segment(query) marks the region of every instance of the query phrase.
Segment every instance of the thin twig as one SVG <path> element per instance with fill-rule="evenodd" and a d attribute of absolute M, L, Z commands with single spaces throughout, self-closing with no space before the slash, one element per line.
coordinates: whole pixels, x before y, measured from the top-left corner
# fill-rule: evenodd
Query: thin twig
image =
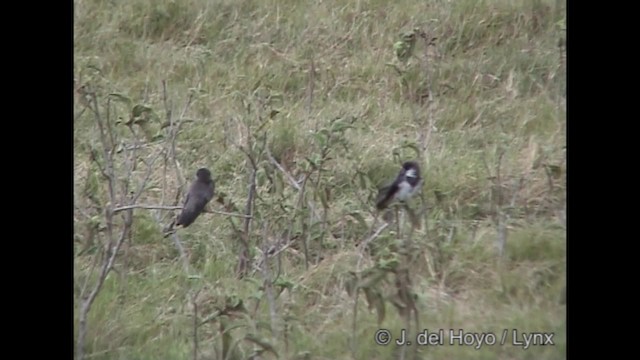
<path fill-rule="evenodd" d="M 308 83 L 307 94 L 307 109 L 308 115 L 311 115 L 314 95 L 315 81 L 315 72 L 316 70 L 314 62 L 312 57 L 310 62 L 309 71 Z"/>
<path fill-rule="evenodd" d="M 98 125 L 101 140 L 102 146 L 103 144 L 104 167 L 99 164 L 96 157 L 96 163 L 100 168 L 103 175 L 108 181 L 109 198 L 115 200 L 115 191 L 112 176 L 113 178 L 113 166 L 111 154 L 107 140 L 104 127 L 99 111 L 99 107 L 97 97 L 95 92 L 91 92 L 91 96 L 94 114 Z M 113 234 L 109 233 L 109 237 Z"/>
<path fill-rule="evenodd" d="M 300 212 L 304 198 L 306 184 L 310 174 L 305 174 L 302 186 L 299 195 L 295 210 L 293 211 L 291 220 L 290 227 L 287 232 L 288 240 L 293 230 L 293 226 L 296 215 Z M 305 259 L 305 269 L 308 270 L 309 266 L 308 243 L 309 239 L 302 234 L 301 236 L 303 243 L 303 247 Z M 300 216 L 300 220 L 304 232 L 304 220 L 302 216 Z M 308 222 L 311 223 L 311 218 Z"/>
<path fill-rule="evenodd" d="M 175 232 L 174 231 L 171 235 L 171 236 L 180 254 L 180 257 L 183 263 L 183 266 L 186 274 L 189 275 L 191 274 L 189 263 L 189 259 L 188 258 L 185 250 L 179 238 Z"/>
<path fill-rule="evenodd" d="M 369 243 L 370 242 L 379 236 L 382 231 L 387 227 L 389 226 L 389 222 L 386 222 L 380 226 L 373 234 L 362 243 L 359 245 L 360 249 L 360 252 L 356 268 L 359 269 L 360 263 L 362 259 L 366 248 Z"/>
<path fill-rule="evenodd" d="M 243 235 L 241 239 L 243 245 L 243 249 L 239 258 L 238 269 L 238 274 L 241 276 L 246 272 L 246 262 L 248 261 L 249 251 L 249 239 L 251 228 L 251 222 L 253 209 L 253 205 L 255 197 L 256 185 L 257 165 L 252 155 L 241 146 L 237 147 L 247 156 L 252 167 L 249 182 L 249 192 L 245 208 L 245 215 L 247 216 L 245 219 Z"/>
<path fill-rule="evenodd" d="M 82 291 L 80 304 L 77 345 L 77 359 L 84 360 L 84 345 L 86 333 L 88 315 L 92 305 L 101 290 L 108 275 L 113 268 L 116 257 L 124 241 L 131 238 L 131 228 L 133 221 L 133 208 L 124 213 L 124 220 L 119 238 L 115 241 L 113 232 L 114 222 L 114 215 L 113 206 L 117 202 L 115 166 L 113 160 L 113 149 L 115 142 L 115 133 L 110 123 L 109 100 L 107 104 L 106 120 L 100 116 L 99 105 L 95 92 L 91 92 L 94 116 L 99 129 L 100 137 L 104 153 L 104 164 L 99 166 L 100 170 L 107 182 L 109 190 L 108 203 L 104 211 L 107 229 L 105 251 L 98 279 L 88 296 Z M 122 196 L 122 201 L 126 200 L 128 185 L 124 184 Z M 129 206 L 133 205 L 140 194 L 129 199 Z M 144 188 L 149 177 L 147 175 L 141 185 L 140 193 Z M 130 167 L 127 176 L 129 178 L 134 167 Z M 111 142 L 107 142 L 107 131 Z M 103 120 L 107 124 L 106 129 Z"/>
<path fill-rule="evenodd" d="M 198 358 L 198 307 L 197 298 L 201 290 L 202 289 L 198 289 L 195 294 L 193 294 L 191 299 L 193 308 L 194 309 L 193 320 L 193 360 L 197 360 Z"/>
<path fill-rule="evenodd" d="M 253 216 L 251 215 L 244 214 L 232 213 L 215 210 L 214 210 L 203 211 L 205 212 L 209 212 L 224 215 L 236 217 L 239 217 L 247 219 L 253 219 Z"/>
<path fill-rule="evenodd" d="M 173 160 L 176 171 L 176 174 L 181 184 L 184 184 L 186 180 L 183 174 L 179 163 L 176 154 L 176 140 L 181 126 L 183 122 L 182 120 L 188 109 L 192 103 L 193 99 L 193 93 L 189 93 L 189 95 L 186 103 L 175 127 L 174 128 L 174 123 L 172 118 L 171 120 L 171 113 L 169 109 L 167 109 L 167 114 L 170 130 L 171 139 L 170 144 L 170 154 L 172 160 Z M 167 99 L 166 84 L 163 80 L 163 88 L 164 98 Z M 165 100 L 165 105 L 167 104 L 167 100 Z"/>
<path fill-rule="evenodd" d="M 77 351 L 78 355 L 78 359 L 83 360 L 84 358 L 84 338 L 86 334 L 87 316 L 95 299 L 100 291 L 108 274 L 111 270 L 117 254 L 122 244 L 126 238 L 128 228 L 125 228 L 117 242 L 115 248 L 111 249 L 111 253 L 109 256 L 108 261 L 103 262 L 100 274 L 98 278 L 98 282 L 89 295 L 89 296 L 82 301 L 79 319 L 78 342 L 78 346 Z"/>
<path fill-rule="evenodd" d="M 358 293 L 360 290 L 356 284 L 354 291 L 355 296 L 354 297 L 353 311 L 353 315 L 351 335 L 350 348 L 353 358 L 357 360 L 357 318 L 358 302 L 359 298 Z"/>
<path fill-rule="evenodd" d="M 287 249 L 292 245 L 295 243 L 295 238 L 294 240 L 290 240 L 289 242 L 282 246 L 273 253 L 274 254 L 268 255 L 271 257 L 277 256 L 278 255 Z"/>
<path fill-rule="evenodd" d="M 115 213 L 126 210 L 133 209 L 138 209 L 161 210 L 181 210 L 184 208 L 181 206 L 173 206 L 153 205 L 137 204 L 132 205 L 128 205 L 116 208 L 112 211 Z M 230 216 L 236 217 L 247 218 L 253 218 L 250 216 L 245 214 L 233 213 L 215 210 L 204 210 L 203 213 L 212 213 Z"/>
<path fill-rule="evenodd" d="M 95 255 L 92 263 L 84 282 L 83 283 L 82 288 L 80 293 L 82 294 L 86 294 L 86 291 L 88 287 L 91 276 L 94 272 L 96 267 L 97 267 L 99 260 L 99 258 L 104 256 L 104 253 L 100 250 L 99 253 Z"/>
<path fill-rule="evenodd" d="M 267 156 L 272 164 L 275 166 L 283 173 L 290 184 L 299 191 L 303 190 L 302 189 L 301 187 L 295 179 L 278 163 L 272 155 L 270 151 L 269 147 L 266 147 Z"/>
<path fill-rule="evenodd" d="M 420 157 L 423 159 L 424 155 L 428 154 L 427 150 L 431 140 L 432 131 L 435 127 L 434 110 L 434 101 L 431 68 L 429 65 L 428 51 L 431 44 L 426 34 L 422 34 L 425 41 L 424 58 L 424 70 L 426 78 L 427 91 L 428 95 L 427 112 L 428 125 L 426 134 L 422 131 L 421 138 L 421 145 L 422 145 Z"/>
<path fill-rule="evenodd" d="M 261 268 L 264 281 L 263 281 L 269 307 L 270 314 L 272 335 L 275 340 L 279 337 L 279 330 L 278 319 L 276 309 L 275 299 L 273 293 L 273 284 L 271 280 L 271 275 L 269 269 L 267 251 L 263 251 L 263 265 Z M 263 226 L 263 239 L 267 239 L 267 223 L 265 222 Z"/>
<path fill-rule="evenodd" d="M 151 161 L 147 166 L 147 170 L 144 178 L 140 186 L 137 191 L 134 195 L 133 198 L 132 203 L 135 203 L 139 198 L 143 192 L 145 188 L 145 187 L 149 180 L 153 170 L 155 162 L 159 159 L 162 152 L 159 152 Z"/>
<path fill-rule="evenodd" d="M 497 228 L 497 239 L 496 239 L 499 257 L 501 259 L 503 255 L 505 246 L 507 239 L 507 228 L 505 222 L 505 216 L 503 206 L 504 199 L 503 194 L 502 183 L 501 166 L 504 153 L 504 149 L 500 148 L 497 161 L 496 162 L 496 171 L 493 189 L 494 187 L 496 195 L 492 201 L 495 207 L 494 221 Z"/>
<path fill-rule="evenodd" d="M 218 310 L 215 311 L 209 315 L 204 319 L 198 323 L 199 328 L 200 327 L 221 315 L 222 311 Z"/>

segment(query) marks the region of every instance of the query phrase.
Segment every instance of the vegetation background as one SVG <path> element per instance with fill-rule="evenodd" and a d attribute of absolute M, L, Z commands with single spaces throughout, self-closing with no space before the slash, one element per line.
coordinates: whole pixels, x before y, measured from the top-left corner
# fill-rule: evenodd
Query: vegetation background
<path fill-rule="evenodd" d="M 88 359 L 385 359 L 564 359 L 566 355 L 566 244 L 565 129 L 566 125 L 565 2 L 541 0 L 399 0 L 395 1 L 195 0 L 75 0 L 74 72 L 76 91 L 74 128 L 75 166 L 75 290 L 76 356 Z M 403 160 L 419 159 L 425 180 L 421 195 L 406 208 L 379 215 L 374 206 L 377 189 L 394 179 Z M 172 220 L 198 167 L 210 167 L 216 180 L 216 197 L 193 225 L 164 238 L 163 230 Z M 373 336 L 379 328 L 388 329 L 395 340 L 405 328 L 409 339 L 422 329 L 496 334 L 497 345 L 451 346 L 447 335 L 442 346 L 376 346 Z M 553 333 L 553 345 L 516 346 L 512 330 L 522 333 Z M 504 328 L 510 330 L 505 345 L 499 345 Z"/>

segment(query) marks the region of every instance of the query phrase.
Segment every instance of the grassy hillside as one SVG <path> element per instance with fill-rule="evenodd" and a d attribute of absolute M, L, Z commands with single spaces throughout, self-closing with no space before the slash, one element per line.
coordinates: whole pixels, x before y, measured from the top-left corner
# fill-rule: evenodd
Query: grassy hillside
<path fill-rule="evenodd" d="M 565 359 L 566 308 L 563 299 L 566 280 L 565 177 L 566 71 L 564 60 L 564 1 L 459 0 L 333 1 L 75 0 L 75 239 L 75 325 L 79 324 L 83 301 L 97 284 L 101 285 L 87 314 L 83 351 L 86 359 Z M 421 196 L 411 201 L 410 208 L 420 224 L 414 224 L 407 208 L 378 214 L 374 207 L 377 189 L 394 179 L 403 160 L 418 159 L 425 179 Z M 193 225 L 165 238 L 163 231 L 179 211 L 161 208 L 181 205 L 184 193 L 199 167 L 210 168 L 216 181 L 216 197 Z M 405 328 L 413 341 L 418 331 L 445 332 L 442 346 L 377 346 L 373 339 L 378 329 L 387 329 L 395 340 Z M 449 330 L 495 335 L 495 345 L 450 345 Z M 522 346 L 524 333 L 553 333 L 553 345 Z M 100 271 L 117 243 L 112 269 L 101 284 Z M 509 337 L 500 344 L 505 328 Z M 178 241 L 187 256 L 182 259 Z"/>

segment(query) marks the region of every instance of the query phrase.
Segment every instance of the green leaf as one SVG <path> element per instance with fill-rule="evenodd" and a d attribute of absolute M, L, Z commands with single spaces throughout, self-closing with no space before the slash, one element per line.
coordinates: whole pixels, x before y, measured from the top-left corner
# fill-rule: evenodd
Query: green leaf
<path fill-rule="evenodd" d="M 261 300 L 264 294 L 263 291 L 259 290 L 258 290 L 252 294 L 247 297 L 250 299 L 251 299 L 259 301 Z"/>
<path fill-rule="evenodd" d="M 393 68 L 396 72 L 399 75 L 397 76 L 401 76 L 403 75 L 403 71 L 395 64 L 391 63 L 387 63 L 384 65 L 386 65 Z"/>
<path fill-rule="evenodd" d="M 133 107 L 132 112 L 132 116 L 135 118 L 140 117 L 142 114 L 147 113 L 151 113 L 153 109 L 148 106 L 140 104 L 137 104 Z"/>
<path fill-rule="evenodd" d="M 547 169 L 549 173 L 553 178 L 558 179 L 561 175 L 562 174 L 562 170 L 560 166 L 556 165 L 549 164 L 545 164 L 545 166 Z"/>
<path fill-rule="evenodd" d="M 368 187 L 366 179 L 366 174 L 360 171 L 358 171 L 358 175 L 359 183 L 361 189 L 367 189 Z"/>
<path fill-rule="evenodd" d="M 262 84 L 262 82 L 266 74 L 265 74 L 259 78 L 254 84 L 252 87 L 251 93 L 255 93 Z"/>
<path fill-rule="evenodd" d="M 406 46 L 405 42 L 401 41 L 398 41 L 394 43 L 393 47 L 396 54 L 402 53 L 406 48 Z"/>
<path fill-rule="evenodd" d="M 324 148 L 327 142 L 327 136 L 323 133 L 318 132 L 311 135 L 316 139 L 316 140 L 321 148 Z"/>
<path fill-rule="evenodd" d="M 330 130 L 326 128 L 323 128 L 319 130 L 319 133 L 323 134 L 327 138 L 327 142 L 331 137 L 331 132 Z"/>
<path fill-rule="evenodd" d="M 382 324 L 383 320 L 384 321 L 386 309 L 385 308 L 385 304 L 381 296 L 380 296 L 376 302 L 375 301 L 376 310 L 378 317 L 378 325 Z"/>
<path fill-rule="evenodd" d="M 381 324 L 384 319 L 385 315 L 385 307 L 383 298 L 379 291 L 375 289 L 369 288 L 365 288 L 364 290 L 368 305 L 370 310 L 375 308 L 376 312 L 378 316 L 378 324 Z"/>
<path fill-rule="evenodd" d="M 235 295 L 230 295 L 232 296 L 228 296 L 225 300 L 225 308 L 228 310 L 243 312 L 245 312 L 246 311 L 243 304 L 243 300 L 237 296 Z"/>
<path fill-rule="evenodd" d="M 419 156 L 420 152 L 420 151 L 416 143 L 415 142 L 405 141 L 401 146 L 402 149 L 409 148 L 415 151 L 416 156 Z"/>
<path fill-rule="evenodd" d="M 344 132 L 345 130 L 355 128 L 354 126 L 345 122 L 341 119 L 339 119 L 333 123 L 332 126 L 332 132 Z"/>
<path fill-rule="evenodd" d="M 347 278 L 344 283 L 345 289 L 347 293 L 349 296 L 353 296 L 356 289 L 356 287 L 358 280 L 357 275 L 353 272 L 350 271 L 347 276 Z"/>
<path fill-rule="evenodd" d="M 165 135 L 161 132 L 156 133 L 154 136 L 153 136 L 151 140 L 154 141 L 156 141 L 161 140 L 165 138 Z"/>
<path fill-rule="evenodd" d="M 351 216 L 358 222 L 361 227 L 366 228 L 367 226 L 366 222 L 360 212 L 353 212 L 349 214 Z"/>
<path fill-rule="evenodd" d="M 247 327 L 247 325 L 245 324 L 236 323 L 229 326 L 227 322 L 225 320 L 225 329 L 223 333 L 224 334 L 230 334 L 231 331 L 235 329 Z M 222 316 L 221 317 L 222 319 Z"/>
<path fill-rule="evenodd" d="M 111 93 L 107 96 L 114 99 L 113 100 L 124 103 L 128 105 L 128 107 L 131 107 L 132 101 L 130 98 L 123 94 L 119 93 Z"/>
<path fill-rule="evenodd" d="M 364 288 L 363 290 L 365 294 L 366 299 L 369 309 L 371 309 L 373 308 L 373 304 L 375 300 L 375 290 L 374 290 L 370 288 Z"/>
<path fill-rule="evenodd" d="M 401 40 L 396 42 L 393 47 L 397 57 L 400 61 L 405 62 L 411 57 L 415 43 L 415 33 L 413 31 L 401 34 Z"/>
<path fill-rule="evenodd" d="M 365 279 L 364 278 L 361 282 L 359 286 L 362 288 L 374 287 L 376 285 L 386 278 L 387 272 L 378 270 L 379 269 L 374 269 L 368 273 Z"/>
<path fill-rule="evenodd" d="M 317 170 L 319 167 L 319 161 L 318 156 L 319 155 L 315 154 L 313 159 L 309 157 L 305 157 L 305 158 L 311 166 L 313 170 Z"/>
<path fill-rule="evenodd" d="M 244 339 L 257 345 L 261 347 L 262 349 L 272 353 L 273 354 L 277 357 L 279 357 L 278 353 L 277 352 L 269 342 L 263 339 L 257 337 L 256 335 L 252 334 L 246 334 L 244 338 Z"/>
<path fill-rule="evenodd" d="M 378 262 L 377 267 L 382 270 L 387 271 L 394 271 L 397 267 L 399 265 L 399 261 L 397 257 L 393 257 L 395 258 L 387 259 L 382 259 Z"/>
<path fill-rule="evenodd" d="M 246 277 L 242 279 L 256 286 L 260 286 L 262 283 L 263 282 L 258 280 L 258 279 L 247 277 Z"/>
<path fill-rule="evenodd" d="M 325 189 L 319 188 L 317 190 L 317 194 L 320 199 L 322 204 L 325 209 L 329 208 L 327 197 L 327 195 L 325 191 Z"/>
<path fill-rule="evenodd" d="M 279 278 L 275 283 L 275 285 L 279 287 L 284 288 L 291 290 L 294 286 L 295 285 L 294 283 L 290 281 L 285 279 Z"/>
<path fill-rule="evenodd" d="M 271 330 L 271 324 L 269 321 L 265 320 L 259 320 L 255 321 L 255 328 L 259 330 Z M 247 318 L 251 321 L 254 320 L 249 317 Z"/>

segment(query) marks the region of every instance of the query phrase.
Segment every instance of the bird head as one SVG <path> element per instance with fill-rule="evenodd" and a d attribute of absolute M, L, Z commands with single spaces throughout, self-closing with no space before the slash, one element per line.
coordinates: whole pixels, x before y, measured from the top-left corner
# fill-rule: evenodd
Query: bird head
<path fill-rule="evenodd" d="M 207 169 L 205 168 L 201 168 L 197 170 L 196 175 L 197 179 L 204 182 L 208 182 L 211 181 L 211 172 Z"/>

